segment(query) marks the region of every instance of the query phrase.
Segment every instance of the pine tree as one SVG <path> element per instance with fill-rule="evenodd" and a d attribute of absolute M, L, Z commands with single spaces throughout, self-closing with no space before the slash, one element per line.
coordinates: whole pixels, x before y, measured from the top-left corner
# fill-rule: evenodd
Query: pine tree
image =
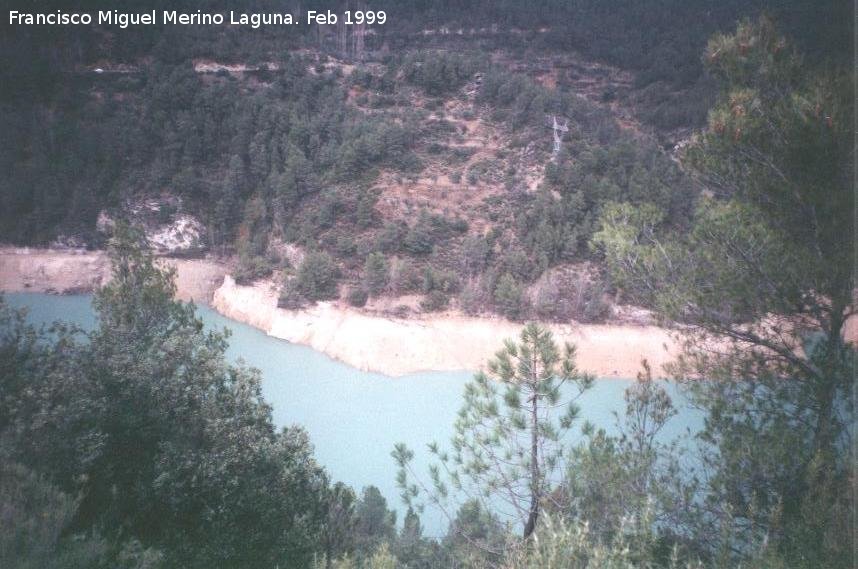
<path fill-rule="evenodd" d="M 390 268 L 389 264 L 383 253 L 373 252 L 368 255 L 365 263 L 364 272 L 364 277 L 365 285 L 369 293 L 373 295 L 377 295 L 381 293 L 387 285 L 389 280 Z"/>
<path fill-rule="evenodd" d="M 558 482 L 557 475 L 567 449 L 564 435 L 575 420 L 579 410 L 574 401 L 592 385 L 593 378 L 575 369 L 575 348 L 567 344 L 562 354 L 550 331 L 531 322 L 522 330 L 518 344 L 509 339 L 488 365 L 488 373 L 479 373 L 466 385 L 463 405 L 454 426 L 451 452 L 443 451 L 437 444 L 429 445 L 443 465 L 447 480 L 442 477 L 442 469 L 436 466 L 430 470 L 432 485 L 429 501 L 442 507 L 451 493 L 462 492 L 481 502 L 488 511 L 498 508 L 520 523 L 525 539 L 534 531 L 545 499 Z M 408 483 L 409 463 L 414 454 L 403 445 L 398 445 L 394 452 L 400 471 L 398 480 L 404 500 L 409 503 L 419 495 L 419 487 Z"/>
<path fill-rule="evenodd" d="M 855 349 L 843 339 L 846 319 L 854 312 L 853 300 L 853 88 L 846 72 L 807 68 L 768 19 L 740 23 L 734 34 L 714 36 L 704 59 L 724 89 L 710 116 L 709 127 L 689 148 L 684 158 L 711 191 L 701 199 L 688 230 L 672 233 L 659 228 L 655 211 L 633 213 L 628 206 L 606 210 L 598 236 L 615 278 L 667 320 L 683 323 L 688 349 L 672 371 L 680 378 L 703 377 L 710 381 L 690 380 L 687 385 L 695 402 L 709 412 L 702 432 L 703 464 L 711 472 L 698 537 L 712 547 L 710 535 L 725 535 L 719 549 L 741 557 L 754 542 L 765 542 L 791 566 L 849 567 L 851 552 L 844 546 L 851 491 L 850 467 L 843 454 L 854 420 L 854 409 L 846 403 L 852 390 Z"/>

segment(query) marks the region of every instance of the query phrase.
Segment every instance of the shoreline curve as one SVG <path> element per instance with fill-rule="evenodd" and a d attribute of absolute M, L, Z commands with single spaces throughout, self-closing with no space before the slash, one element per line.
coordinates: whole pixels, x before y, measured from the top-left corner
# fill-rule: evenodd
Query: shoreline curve
<path fill-rule="evenodd" d="M 271 336 L 307 346 L 354 367 L 395 377 L 426 371 L 476 371 L 482 368 L 507 338 L 517 337 L 523 324 L 497 317 L 472 317 L 454 311 L 400 318 L 369 313 L 337 302 L 323 302 L 298 311 L 277 308 L 278 289 L 272 281 L 261 281 L 249 286 L 238 285 L 229 274 L 229 265 L 214 259 L 175 259 L 161 258 L 161 262 L 176 269 L 177 298 L 208 305 L 223 316 L 259 329 Z M 657 326 L 630 324 L 570 324 L 549 324 L 558 342 L 568 342 L 577 345 L 577 368 L 599 377 L 629 378 L 641 371 L 641 360 L 647 359 L 656 373 L 679 353 L 679 341 L 674 332 Z M 0 290 L 8 292 L 34 292 L 64 294 L 91 292 L 109 280 L 109 263 L 103 251 L 94 251 L 0 247 Z"/>

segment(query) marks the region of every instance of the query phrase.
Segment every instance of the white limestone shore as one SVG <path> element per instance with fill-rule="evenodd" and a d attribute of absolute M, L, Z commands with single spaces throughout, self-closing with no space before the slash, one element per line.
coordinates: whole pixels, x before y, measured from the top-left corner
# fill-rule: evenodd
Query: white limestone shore
<path fill-rule="evenodd" d="M 176 269 L 178 298 L 209 305 L 224 316 L 260 329 L 272 336 L 307 346 L 360 369 L 398 376 L 423 371 L 478 370 L 499 349 L 504 339 L 517 336 L 522 325 L 497 317 L 471 317 L 455 312 L 394 318 L 351 307 L 343 303 L 326 302 L 298 311 L 277 308 L 278 291 L 272 282 L 260 282 L 252 286 L 240 286 L 227 274 L 230 268 L 214 259 L 163 259 Z M 658 327 L 629 324 L 569 324 L 551 326 L 558 341 L 574 343 L 578 348 L 577 367 L 599 377 L 634 377 L 641 368 L 641 359 L 647 359 L 656 373 L 677 354 L 678 344 L 670 331 Z M 64 294 L 90 292 L 109 279 L 109 265 L 104 252 L 0 247 L 0 290 L 11 292 L 23 291 Z"/>

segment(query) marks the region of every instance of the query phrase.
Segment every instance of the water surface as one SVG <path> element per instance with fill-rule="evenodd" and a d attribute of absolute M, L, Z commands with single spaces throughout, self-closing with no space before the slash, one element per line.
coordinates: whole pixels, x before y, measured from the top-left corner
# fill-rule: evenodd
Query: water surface
<path fill-rule="evenodd" d="M 450 437 L 464 386 L 472 374 L 466 371 L 421 373 L 397 378 L 361 371 L 332 359 L 312 349 L 271 337 L 252 327 L 228 319 L 202 305 L 197 312 L 209 329 L 230 328 L 228 357 L 234 361 L 240 359 L 261 371 L 264 397 L 273 409 L 273 419 L 278 426 L 300 424 L 309 432 L 318 460 L 329 472 L 334 480 L 340 480 L 359 490 L 370 483 L 380 488 L 391 506 L 401 509 L 394 479 L 397 468 L 390 454 L 395 443 L 404 442 L 415 451 L 415 468 L 424 473 L 429 460 L 425 445 L 432 441 L 446 442 Z M 30 293 L 6 294 L 9 305 L 29 307 L 28 319 L 36 325 L 62 319 L 90 330 L 96 323 L 89 295 L 60 296 Z M 601 379 L 579 400 L 582 418 L 610 431 L 614 431 L 614 412 L 622 414 L 624 408 L 623 393 L 631 380 Z M 670 422 L 663 436 L 669 437 L 699 425 L 699 418 L 687 410 Z M 426 511 L 424 525 L 429 535 L 442 535 L 447 524 L 439 514 Z M 682 397 L 672 385 L 669 392 L 678 400 Z M 572 436 L 580 438 L 580 427 L 574 427 Z"/>

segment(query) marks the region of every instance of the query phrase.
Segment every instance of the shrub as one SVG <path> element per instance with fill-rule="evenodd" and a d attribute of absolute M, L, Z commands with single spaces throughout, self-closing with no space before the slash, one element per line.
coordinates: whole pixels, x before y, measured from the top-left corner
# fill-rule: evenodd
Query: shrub
<path fill-rule="evenodd" d="M 518 319 L 524 311 L 524 306 L 523 291 L 521 286 L 515 278 L 510 273 L 505 273 L 498 281 L 494 294 L 495 303 L 502 314 L 511 319 Z"/>
<path fill-rule="evenodd" d="M 307 304 L 307 300 L 297 291 L 294 285 L 294 281 L 289 281 L 283 288 L 278 298 L 278 308 L 281 308 L 289 310 L 297 310 L 303 307 Z"/>
<path fill-rule="evenodd" d="M 336 237 L 334 245 L 336 253 L 340 258 L 349 258 L 354 256 L 357 250 L 357 245 L 354 240 L 353 237 L 347 234 L 341 234 Z"/>
<path fill-rule="evenodd" d="M 256 280 L 270 276 L 273 270 L 271 263 L 265 258 L 261 256 L 240 255 L 238 264 L 234 273 L 234 278 L 237 283 L 243 285 L 250 284 Z"/>
<path fill-rule="evenodd" d="M 522 250 L 518 248 L 509 248 L 502 261 L 502 270 L 510 274 L 518 280 L 526 281 L 531 279 L 540 272 L 540 267 L 535 266 L 534 261 Z"/>
<path fill-rule="evenodd" d="M 602 299 L 606 289 L 605 283 L 601 280 L 580 282 L 576 288 L 574 310 L 576 319 L 582 322 L 590 323 L 595 322 L 602 321 L 610 314 L 610 306 Z"/>
<path fill-rule="evenodd" d="M 354 287 L 349 290 L 347 298 L 348 302 L 353 306 L 357 307 L 361 307 L 365 306 L 368 300 L 368 294 L 366 290 L 362 287 Z"/>
<path fill-rule="evenodd" d="M 430 254 L 434 246 L 432 235 L 427 227 L 422 223 L 418 221 L 414 226 L 410 228 L 406 234 L 403 242 L 403 246 L 406 251 L 415 255 L 425 255 Z"/>
<path fill-rule="evenodd" d="M 305 257 L 298 269 L 297 275 L 288 288 L 294 287 L 294 290 L 304 298 L 310 301 L 315 301 L 336 298 L 338 294 L 339 269 L 331 256 L 324 252 L 310 252 Z"/>
<path fill-rule="evenodd" d="M 389 278 L 390 266 L 384 254 L 379 252 L 369 253 L 366 259 L 364 270 L 364 282 L 366 289 L 369 294 L 376 295 L 380 294 L 388 284 Z"/>
<path fill-rule="evenodd" d="M 402 259 L 395 262 L 392 266 L 390 272 L 390 288 L 397 294 L 402 294 L 414 291 L 420 286 L 420 277 L 413 263 L 407 259 Z"/>
<path fill-rule="evenodd" d="M 468 78 L 472 76 L 480 64 L 471 58 L 456 53 L 440 52 L 424 52 L 410 56 L 403 65 L 404 75 L 408 81 L 422 88 L 428 95 L 437 96 L 460 88 Z"/>
<path fill-rule="evenodd" d="M 449 305 L 449 296 L 440 289 L 434 289 L 429 292 L 421 302 L 420 306 L 423 311 L 432 312 L 443 310 Z"/>
<path fill-rule="evenodd" d="M 396 253 L 401 247 L 408 230 L 404 224 L 400 224 L 388 221 L 384 225 L 378 234 L 375 239 L 376 250 L 387 253 Z"/>
<path fill-rule="evenodd" d="M 461 266 L 465 273 L 469 275 L 479 274 L 484 270 L 487 264 L 491 250 L 490 242 L 481 235 L 470 235 L 463 240 L 461 251 Z"/>
<path fill-rule="evenodd" d="M 461 308 L 466 314 L 475 315 L 480 313 L 485 303 L 485 293 L 481 279 L 475 279 L 468 282 L 464 287 L 459 297 L 459 304 Z"/>
<path fill-rule="evenodd" d="M 454 293 L 459 290 L 460 284 L 458 277 L 451 271 L 438 270 L 431 266 L 426 266 L 423 271 L 421 289 L 424 294 L 437 290 L 447 294 Z"/>
<path fill-rule="evenodd" d="M 564 320 L 570 317 L 568 303 L 561 293 L 560 288 L 557 283 L 552 280 L 548 280 L 540 286 L 536 293 L 534 301 L 534 309 L 536 314 L 540 319 L 549 320 Z"/>

